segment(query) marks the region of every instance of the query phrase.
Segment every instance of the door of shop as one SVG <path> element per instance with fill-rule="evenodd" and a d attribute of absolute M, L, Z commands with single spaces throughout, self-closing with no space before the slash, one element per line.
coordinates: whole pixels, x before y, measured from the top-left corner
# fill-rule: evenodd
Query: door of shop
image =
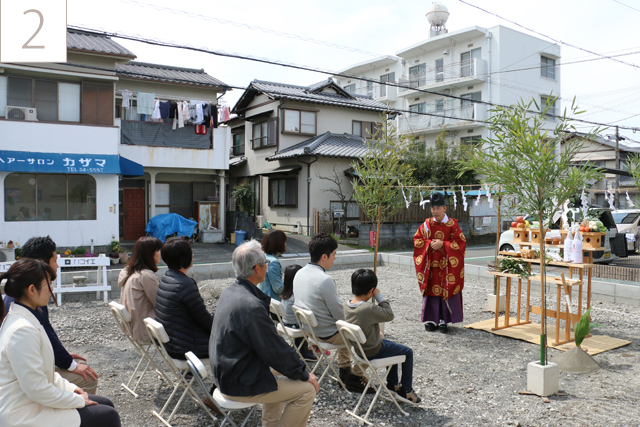
<path fill-rule="evenodd" d="M 123 234 L 124 240 L 136 240 L 145 234 L 145 194 L 144 189 L 129 189 L 125 188 L 123 196 L 124 206 L 124 230 Z"/>

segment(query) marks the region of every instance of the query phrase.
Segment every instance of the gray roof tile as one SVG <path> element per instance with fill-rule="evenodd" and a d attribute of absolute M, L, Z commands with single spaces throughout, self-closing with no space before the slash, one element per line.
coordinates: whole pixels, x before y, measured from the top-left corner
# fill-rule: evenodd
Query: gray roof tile
<path fill-rule="evenodd" d="M 135 54 L 114 41 L 109 37 L 100 34 L 77 30 L 67 29 L 67 48 L 71 50 L 76 50 L 94 52 L 105 54 L 127 57 L 132 58 L 136 58 Z"/>
<path fill-rule="evenodd" d="M 266 81 L 254 80 L 247 90 L 253 88 L 275 99 L 286 99 L 298 101 L 360 109 L 378 111 L 382 112 L 389 109 L 386 105 L 367 96 L 359 95 L 336 93 L 318 92 L 317 90 L 321 88 L 335 83 L 329 84 L 325 81 L 308 86 L 300 86 Z M 244 96 L 238 102 L 234 108 L 234 110 L 239 107 L 243 100 Z M 337 87 L 338 91 L 343 91 L 342 88 Z"/>
<path fill-rule="evenodd" d="M 359 158 L 365 155 L 367 150 L 362 137 L 349 134 L 338 134 L 327 132 L 282 150 L 276 154 L 267 158 L 268 161 L 280 160 L 302 156 L 310 154 L 326 157 Z M 305 147 L 308 147 L 309 152 L 305 154 Z"/>
<path fill-rule="evenodd" d="M 129 77 L 138 79 L 158 81 L 212 87 L 228 86 L 225 83 L 209 75 L 202 69 L 193 69 L 138 62 L 131 62 L 126 64 L 116 64 L 116 75 L 123 77 Z"/>

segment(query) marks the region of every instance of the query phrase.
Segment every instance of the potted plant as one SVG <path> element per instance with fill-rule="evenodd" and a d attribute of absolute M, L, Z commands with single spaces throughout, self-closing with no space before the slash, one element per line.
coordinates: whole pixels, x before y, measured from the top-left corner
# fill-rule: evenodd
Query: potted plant
<path fill-rule="evenodd" d="M 121 259 L 125 257 L 120 255 L 125 252 L 120 245 L 119 241 L 115 240 L 114 240 L 110 242 L 110 246 L 111 252 L 107 255 L 111 258 L 111 262 L 113 266 L 119 262 L 123 262 Z"/>

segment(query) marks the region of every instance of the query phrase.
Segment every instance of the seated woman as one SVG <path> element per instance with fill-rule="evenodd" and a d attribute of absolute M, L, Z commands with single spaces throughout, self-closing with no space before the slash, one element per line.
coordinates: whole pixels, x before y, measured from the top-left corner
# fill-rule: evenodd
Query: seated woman
<path fill-rule="evenodd" d="M 171 238 L 166 241 L 161 249 L 161 257 L 168 267 L 167 271 L 160 281 L 156 301 L 156 320 L 163 325 L 171 341 L 165 344 L 168 353 L 172 358 L 185 360 L 185 353 L 191 351 L 200 358 L 209 358 L 208 349 L 213 317 L 206 308 L 195 281 L 186 275 L 187 271 L 193 266 L 193 254 L 189 242 L 181 238 Z"/>
<path fill-rule="evenodd" d="M 159 284 L 159 280 L 155 273 L 158 269 L 157 264 L 160 260 L 162 243 L 158 238 L 144 236 L 138 239 L 134 246 L 129 260 L 126 266 L 120 273 L 118 279 L 118 285 L 121 289 L 121 303 L 125 306 L 131 317 L 130 325 L 134 339 L 140 341 L 148 341 L 149 337 L 143 320 L 148 317 L 155 318 L 156 298 Z"/>
<path fill-rule="evenodd" d="M 263 251 L 265 252 L 268 266 L 266 275 L 264 281 L 258 284 L 259 289 L 263 291 L 267 296 L 280 301 L 280 295 L 283 291 L 284 283 L 283 285 L 282 268 L 277 257 L 286 251 L 286 236 L 282 230 L 270 230 L 263 238 L 261 242 Z"/>
<path fill-rule="evenodd" d="M 117 427 L 121 425 L 119 416 L 109 399 L 102 397 L 88 394 L 82 389 L 62 378 L 54 369 L 54 353 L 49 339 L 42 325 L 43 315 L 37 308 L 46 305 L 52 295 L 51 278 L 56 274 L 50 266 L 39 260 L 24 258 L 14 263 L 6 273 L 0 275 L 0 280 L 7 279 L 4 292 L 15 299 L 0 329 L 0 425 L 13 427 L 42 425 L 66 427 L 70 426 L 79 427 Z"/>

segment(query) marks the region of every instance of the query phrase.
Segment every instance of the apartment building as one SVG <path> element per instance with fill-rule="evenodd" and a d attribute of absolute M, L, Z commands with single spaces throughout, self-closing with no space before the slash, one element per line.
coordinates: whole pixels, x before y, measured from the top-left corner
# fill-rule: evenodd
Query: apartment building
<path fill-rule="evenodd" d="M 117 238 L 134 239 L 144 234 L 144 227 L 149 218 L 160 212 L 172 212 L 194 217 L 194 202 L 201 199 L 214 201 L 224 189 L 224 172 L 228 167 L 228 130 L 224 128 L 210 130 L 197 141 L 190 137 L 195 127 L 190 125 L 170 133 L 171 124 L 154 121 L 143 122 L 132 112 L 138 92 L 154 93 L 162 99 L 205 100 L 213 104 L 227 86 L 201 71 L 132 62 L 137 55 L 110 38 L 100 34 L 69 29 L 67 37 L 68 58 L 66 63 L 0 64 L 0 181 L 4 197 L 0 199 L 0 240 L 22 243 L 33 235 L 49 235 L 61 246 L 102 246 Z M 131 92 L 129 117 L 122 108 L 122 93 L 125 89 Z M 132 194 L 136 212 L 126 204 Z"/>
<path fill-rule="evenodd" d="M 489 134 L 483 122 L 490 116 L 491 104 L 511 105 L 532 98 L 540 105 L 546 105 L 552 97 L 560 95 L 560 46 L 501 25 L 489 28 L 477 26 L 451 31 L 444 27 L 449 15 L 443 5 L 433 4 L 427 15 L 431 25 L 429 38 L 398 50 L 395 54 L 354 65 L 339 71 L 335 77 L 341 86 L 355 94 L 372 94 L 375 99 L 401 112 L 397 118 L 396 124 L 400 133 L 412 135 L 429 146 L 434 146 L 437 135 L 445 128 L 448 141 L 461 144 L 473 144 Z M 559 113 L 558 106 L 554 105 L 549 114 Z M 386 82 L 394 82 L 390 87 Z"/>

